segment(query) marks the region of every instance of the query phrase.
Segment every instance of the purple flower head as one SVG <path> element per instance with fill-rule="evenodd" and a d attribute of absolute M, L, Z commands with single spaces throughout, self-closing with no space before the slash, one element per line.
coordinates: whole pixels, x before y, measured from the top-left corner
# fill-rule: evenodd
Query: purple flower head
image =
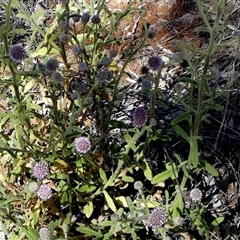
<path fill-rule="evenodd" d="M 67 43 L 70 39 L 69 35 L 65 33 L 61 33 L 59 36 L 59 40 L 64 43 Z"/>
<path fill-rule="evenodd" d="M 104 57 L 102 60 L 102 64 L 105 66 L 109 66 L 110 65 L 112 60 L 111 59 L 110 57 Z"/>
<path fill-rule="evenodd" d="M 80 62 L 78 66 L 79 71 L 85 72 L 85 71 L 89 70 L 88 66 L 86 62 Z"/>
<path fill-rule="evenodd" d="M 109 54 L 111 58 L 112 57 L 116 57 L 118 52 L 117 51 L 116 49 L 111 49 Z"/>
<path fill-rule="evenodd" d="M 11 46 L 9 53 L 10 59 L 17 63 L 19 63 L 23 61 L 26 57 L 27 55 L 25 50 L 23 46 L 19 45 L 15 45 Z"/>
<path fill-rule="evenodd" d="M 193 188 L 195 189 L 192 189 L 190 193 L 190 197 L 193 202 L 197 202 L 201 200 L 202 196 L 202 192 L 197 188 Z"/>
<path fill-rule="evenodd" d="M 52 79 L 55 84 L 61 84 L 63 79 L 61 73 L 54 71 L 52 74 Z"/>
<path fill-rule="evenodd" d="M 142 106 L 138 107 L 134 110 L 133 115 L 133 126 L 136 127 L 142 127 L 146 124 L 148 115 L 147 114 L 146 110 L 142 107 L 140 107 Z"/>
<path fill-rule="evenodd" d="M 83 13 L 81 17 L 81 20 L 84 25 L 85 25 L 89 22 L 90 18 L 90 17 L 89 13 L 85 12 L 87 13 Z"/>
<path fill-rule="evenodd" d="M 59 25 L 60 29 L 63 31 L 67 31 L 69 28 L 69 22 L 65 20 L 64 20 L 60 22 Z"/>
<path fill-rule="evenodd" d="M 76 55 L 80 54 L 81 52 L 81 48 L 78 46 L 73 46 L 72 49 L 73 54 Z"/>
<path fill-rule="evenodd" d="M 160 70 L 161 69 L 163 65 L 163 61 L 160 57 L 156 56 L 153 56 L 149 57 L 148 61 L 148 65 L 151 70 L 156 71 Z"/>
<path fill-rule="evenodd" d="M 56 70 L 58 67 L 59 63 L 57 59 L 53 58 L 49 58 L 46 63 L 45 65 L 45 69 L 50 72 L 56 71 Z"/>
<path fill-rule="evenodd" d="M 48 185 L 44 184 L 42 184 L 38 189 L 37 193 L 38 197 L 44 201 L 45 201 L 51 198 L 52 196 L 52 190 Z"/>
<path fill-rule="evenodd" d="M 49 171 L 48 168 L 47 164 L 42 162 L 38 163 L 36 163 L 33 168 L 33 175 L 36 179 L 41 180 L 43 180 L 47 176 Z"/>
<path fill-rule="evenodd" d="M 91 22 L 94 24 L 99 24 L 100 22 L 101 21 L 99 16 L 98 15 L 94 15 L 93 17 L 92 15 Z"/>
<path fill-rule="evenodd" d="M 41 240 L 49 240 L 51 236 L 51 233 L 49 229 L 45 227 L 41 228 L 39 231 L 39 235 Z"/>
<path fill-rule="evenodd" d="M 75 141 L 75 147 L 77 151 L 78 152 L 82 154 L 84 154 L 88 152 L 91 148 L 91 143 L 89 139 L 85 137 L 78 137 L 80 138 L 76 138 Z"/>
<path fill-rule="evenodd" d="M 98 72 L 96 76 L 96 79 L 101 83 L 102 83 L 109 78 L 109 72 L 107 70 L 103 70 L 103 71 Z"/>
<path fill-rule="evenodd" d="M 167 217 L 167 215 L 165 209 L 161 207 L 160 207 L 158 208 L 157 208 L 151 211 L 151 212 L 148 219 L 147 224 L 149 226 L 153 228 L 158 228 L 163 226 L 166 221 Z"/>

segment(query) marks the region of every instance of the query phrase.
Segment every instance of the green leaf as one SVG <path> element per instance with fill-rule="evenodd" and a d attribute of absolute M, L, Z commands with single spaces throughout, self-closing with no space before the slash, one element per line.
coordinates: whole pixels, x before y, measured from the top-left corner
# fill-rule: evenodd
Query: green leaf
<path fill-rule="evenodd" d="M 132 201 L 130 197 L 128 195 L 126 198 L 127 204 L 131 213 L 132 217 L 133 216 L 135 209 Z"/>
<path fill-rule="evenodd" d="M 190 83 L 196 85 L 198 85 L 198 83 L 194 80 L 190 78 L 186 77 L 183 77 L 179 79 L 179 82 L 185 82 Z"/>
<path fill-rule="evenodd" d="M 24 93 L 26 93 L 35 86 L 36 86 L 36 82 L 33 78 L 32 80 L 28 81 L 24 87 Z"/>
<path fill-rule="evenodd" d="M 183 120 L 188 120 L 188 117 L 194 113 L 191 112 L 187 112 L 180 114 L 180 115 L 173 120 L 172 119 L 171 125 L 175 125 L 179 123 L 180 122 L 185 121 Z"/>
<path fill-rule="evenodd" d="M 11 34 L 27 34 L 27 31 L 23 29 L 13 29 L 8 33 Z"/>
<path fill-rule="evenodd" d="M 110 125 L 114 127 L 115 128 L 126 129 L 127 127 L 128 126 L 124 123 L 120 121 L 115 120 L 111 120 L 110 123 Z"/>
<path fill-rule="evenodd" d="M 34 53 L 33 52 L 31 56 L 34 58 L 34 57 L 41 56 L 45 56 L 47 53 L 48 49 L 45 47 L 40 48 L 38 51 L 37 49 Z"/>
<path fill-rule="evenodd" d="M 122 176 L 122 180 L 125 182 L 134 182 L 134 178 L 130 176 Z"/>
<path fill-rule="evenodd" d="M 101 178 L 102 179 L 104 184 L 108 183 L 107 182 L 107 179 L 106 174 L 102 168 L 99 168 L 100 179 Z"/>
<path fill-rule="evenodd" d="M 155 176 L 154 177 L 151 182 L 153 185 L 157 184 L 161 182 L 163 182 L 169 178 L 173 177 L 174 176 L 173 173 L 172 169 L 168 169 L 168 170 L 163 171 L 165 172 L 160 173 Z"/>
<path fill-rule="evenodd" d="M 212 32 L 206 27 L 204 26 L 201 26 L 197 27 L 193 30 L 197 32 L 203 31 L 201 32 L 210 32 L 208 33 Z"/>
<path fill-rule="evenodd" d="M 22 170 L 21 166 L 17 166 L 15 167 L 14 167 L 12 171 L 9 171 L 13 174 L 18 174 L 22 172 Z"/>
<path fill-rule="evenodd" d="M 156 135 L 157 139 L 161 140 L 162 141 L 171 141 L 172 139 L 170 136 L 163 134 L 160 133 L 160 134 L 157 133 Z"/>
<path fill-rule="evenodd" d="M 108 204 L 108 205 L 113 212 L 116 212 L 117 210 L 115 205 L 112 199 L 108 193 L 104 190 L 103 193 L 106 200 Z"/>
<path fill-rule="evenodd" d="M 180 192 L 179 191 L 177 195 L 176 195 L 172 205 L 173 207 L 172 219 L 176 219 L 174 218 L 181 216 L 183 211 L 183 207 L 184 205 L 182 201 L 182 197 Z"/>
<path fill-rule="evenodd" d="M 36 240 L 34 239 L 39 239 L 39 235 L 38 231 L 30 226 L 28 226 L 26 230 L 24 227 L 21 227 L 21 229 L 26 235 L 29 240 L 34 240 L 32 239 Z"/>
<path fill-rule="evenodd" d="M 173 128 L 176 133 L 183 138 L 188 141 L 189 141 L 189 137 L 185 131 L 178 125 L 173 125 Z"/>
<path fill-rule="evenodd" d="M 217 218 L 210 224 L 209 229 L 212 229 L 217 226 L 224 221 L 224 217 L 219 217 Z"/>
<path fill-rule="evenodd" d="M 206 79 L 201 80 L 203 81 L 204 87 L 205 90 L 208 95 L 209 96 L 213 95 L 212 94 L 210 90 L 209 83 Z"/>
<path fill-rule="evenodd" d="M 84 207 L 83 211 L 87 218 L 88 218 L 92 215 L 94 207 L 93 209 L 93 205 L 92 201 L 88 201 L 86 205 Z"/>
<path fill-rule="evenodd" d="M 192 136 L 189 142 L 190 146 L 190 152 L 189 156 L 188 161 L 192 163 L 194 168 L 196 168 L 197 167 L 199 163 L 199 159 L 198 144 L 196 138 L 197 140 L 196 136 L 194 139 L 194 135 L 193 138 Z"/>
<path fill-rule="evenodd" d="M 145 177 L 150 181 L 153 179 L 151 168 L 149 166 L 145 158 L 141 161 L 143 162 L 144 172 Z"/>
<path fill-rule="evenodd" d="M 28 17 L 24 15 L 24 14 L 19 12 L 16 16 L 18 18 L 28 19 Z"/>
<path fill-rule="evenodd" d="M 128 134 L 124 134 L 124 138 L 127 143 L 131 142 L 132 140 L 131 136 Z"/>
<path fill-rule="evenodd" d="M 200 161 L 200 165 L 210 174 L 215 177 L 218 177 L 219 176 L 219 172 L 210 164 L 206 161 Z"/>
<path fill-rule="evenodd" d="M 102 234 L 96 231 L 94 231 L 94 230 L 87 227 L 79 227 L 75 229 L 77 230 L 77 231 L 82 233 L 88 236 L 92 236 L 101 237 L 102 235 Z"/>
<path fill-rule="evenodd" d="M 204 103 L 204 105 L 209 106 L 209 107 L 218 111 L 220 111 L 224 109 L 224 107 L 220 105 L 215 103 L 211 103 L 207 102 L 208 103 Z"/>

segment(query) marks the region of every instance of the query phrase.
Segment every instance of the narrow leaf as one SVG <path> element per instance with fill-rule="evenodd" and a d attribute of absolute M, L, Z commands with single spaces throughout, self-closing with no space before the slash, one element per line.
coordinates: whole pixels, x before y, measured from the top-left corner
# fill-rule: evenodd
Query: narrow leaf
<path fill-rule="evenodd" d="M 103 193 L 106 200 L 110 208 L 113 212 L 116 212 L 117 210 L 115 205 L 112 199 L 108 193 L 104 190 Z"/>
<path fill-rule="evenodd" d="M 218 177 L 219 175 L 219 173 L 216 168 L 215 168 L 210 164 L 206 161 L 200 161 L 200 163 L 205 170 L 210 174 L 215 177 Z"/>
<path fill-rule="evenodd" d="M 185 121 L 183 120 L 188 120 L 188 117 L 194 113 L 190 112 L 186 112 L 184 113 L 183 113 L 177 117 L 173 120 L 172 119 L 171 125 L 175 125 L 179 123 L 180 122 Z"/>
<path fill-rule="evenodd" d="M 173 211 L 172 218 L 175 219 L 177 217 L 181 216 L 183 211 L 183 207 L 184 205 L 182 201 L 182 198 L 181 193 L 178 193 L 175 198 L 173 202 Z"/>
<path fill-rule="evenodd" d="M 94 231 L 94 230 L 87 227 L 79 227 L 75 229 L 77 230 L 77 231 L 87 235 L 88 236 L 92 236 L 101 237 L 102 235 L 102 234 L 96 231 Z"/>
<path fill-rule="evenodd" d="M 151 182 L 153 185 L 157 184 L 161 182 L 163 182 L 167 179 L 172 177 L 173 175 L 173 173 L 171 169 L 169 169 L 161 173 L 156 175 Z"/>
<path fill-rule="evenodd" d="M 185 131 L 178 125 L 173 125 L 173 128 L 176 133 L 183 138 L 188 141 L 189 141 L 189 137 Z"/>
<path fill-rule="evenodd" d="M 194 80 L 190 78 L 186 77 L 183 77 L 179 79 L 179 82 L 185 82 L 197 85 L 199 84 Z"/>
<path fill-rule="evenodd" d="M 99 168 L 99 171 L 100 177 L 103 181 L 104 184 L 106 184 L 107 180 L 106 174 L 102 168 Z"/>
<path fill-rule="evenodd" d="M 224 217 L 219 217 L 215 219 L 210 225 L 209 229 L 211 229 L 217 226 L 224 221 Z"/>
<path fill-rule="evenodd" d="M 87 203 L 84 207 L 83 211 L 88 219 L 92 214 L 93 212 L 93 205 L 92 201 L 91 201 L 87 202 Z"/>

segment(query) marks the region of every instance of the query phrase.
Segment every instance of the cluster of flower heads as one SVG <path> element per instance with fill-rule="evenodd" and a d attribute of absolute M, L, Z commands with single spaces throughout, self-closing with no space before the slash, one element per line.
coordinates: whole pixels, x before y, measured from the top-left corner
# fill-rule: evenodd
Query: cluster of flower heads
<path fill-rule="evenodd" d="M 30 181 L 28 185 L 28 190 L 35 193 L 36 191 L 37 196 L 42 200 L 44 201 L 49 200 L 52 196 L 52 190 L 48 185 L 44 184 L 39 185 L 37 182 L 33 181 Z M 44 180 L 47 176 L 49 172 L 49 170 L 47 164 L 43 162 L 39 162 L 34 165 L 32 173 L 35 178 L 40 181 Z"/>

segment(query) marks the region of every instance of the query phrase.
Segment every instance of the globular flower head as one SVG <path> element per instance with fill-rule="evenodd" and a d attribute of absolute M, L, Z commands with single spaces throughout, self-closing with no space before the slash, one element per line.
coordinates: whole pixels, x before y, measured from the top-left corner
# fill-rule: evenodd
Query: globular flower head
<path fill-rule="evenodd" d="M 58 67 L 59 63 L 57 59 L 53 58 L 49 58 L 46 63 L 45 65 L 45 69 L 50 72 L 56 71 L 56 70 Z"/>
<path fill-rule="evenodd" d="M 59 36 L 59 40 L 64 43 L 67 43 L 69 40 L 69 35 L 65 33 L 61 33 Z"/>
<path fill-rule="evenodd" d="M 38 189 L 37 193 L 38 197 L 44 201 L 45 201 L 51 198 L 52 196 L 52 190 L 48 185 L 44 184 L 42 184 Z"/>
<path fill-rule="evenodd" d="M 107 70 L 102 70 L 104 71 L 99 71 L 96 76 L 96 79 L 101 83 L 108 79 L 109 79 L 109 75 L 108 77 L 109 73 Z"/>
<path fill-rule="evenodd" d="M 197 202 L 201 200 L 202 198 L 202 192 L 197 188 L 193 188 L 195 189 L 192 189 L 190 193 L 190 197 L 193 202 Z"/>
<path fill-rule="evenodd" d="M 55 84 L 61 84 L 63 79 L 61 73 L 54 71 L 52 74 L 52 79 Z"/>
<path fill-rule="evenodd" d="M 98 15 L 94 15 L 93 17 L 92 15 L 91 22 L 94 24 L 99 24 L 100 22 L 101 21 L 99 16 Z"/>
<path fill-rule="evenodd" d="M 37 192 L 38 188 L 38 183 L 34 181 L 32 181 L 28 183 L 28 188 L 29 192 Z"/>
<path fill-rule="evenodd" d="M 49 229 L 45 227 L 41 228 L 39 231 L 39 235 L 41 240 L 49 240 L 51 236 L 51 233 Z"/>
<path fill-rule="evenodd" d="M 180 63 L 184 60 L 184 56 L 182 52 L 180 51 L 175 52 L 172 56 L 173 58 L 173 59 L 175 62 Z"/>
<path fill-rule="evenodd" d="M 144 89 L 151 89 L 152 87 L 152 83 L 150 79 L 146 78 L 142 78 L 142 82 L 141 82 L 143 90 Z"/>
<path fill-rule="evenodd" d="M 33 168 L 33 175 L 36 179 L 41 180 L 43 180 L 47 176 L 49 171 L 48 168 L 47 164 L 43 162 L 38 162 L 40 163 L 36 163 Z"/>
<path fill-rule="evenodd" d="M 79 55 L 81 52 L 81 48 L 78 46 L 73 46 L 72 49 L 73 54 L 75 55 Z"/>
<path fill-rule="evenodd" d="M 80 138 L 76 138 L 75 141 L 75 147 L 77 151 L 78 152 L 82 154 L 84 154 L 88 152 L 91 148 L 91 143 L 89 139 L 85 137 L 78 137 Z"/>
<path fill-rule="evenodd" d="M 143 188 L 143 183 L 141 181 L 137 181 L 135 182 L 134 183 L 134 189 L 139 190 Z"/>
<path fill-rule="evenodd" d="M 148 116 L 146 111 L 143 107 L 139 106 L 141 107 L 138 107 L 134 110 L 133 115 L 133 126 L 136 127 L 142 127 L 146 124 Z"/>
<path fill-rule="evenodd" d="M 148 61 L 148 65 L 151 70 L 156 71 L 160 70 L 162 68 L 163 64 L 163 60 L 158 56 L 152 56 L 150 57 L 149 57 Z"/>
<path fill-rule="evenodd" d="M 89 22 L 90 18 L 90 17 L 89 13 L 85 12 L 87 13 L 83 13 L 81 17 L 81 20 L 84 25 L 85 25 Z"/>
<path fill-rule="evenodd" d="M 162 207 L 158 207 L 160 208 L 157 208 L 151 211 L 151 212 L 148 219 L 147 224 L 149 226 L 153 228 L 157 228 L 161 227 L 165 224 L 167 217 L 167 215 L 165 209 Z"/>
<path fill-rule="evenodd" d="M 110 57 L 104 57 L 102 60 L 102 64 L 105 66 L 109 66 L 110 65 L 112 60 L 111 59 Z"/>
<path fill-rule="evenodd" d="M 111 49 L 109 53 L 110 57 L 116 57 L 117 55 L 117 50 L 115 49 Z"/>
<path fill-rule="evenodd" d="M 79 71 L 85 72 L 85 71 L 89 70 L 88 66 L 86 62 L 80 62 L 78 66 Z"/>
<path fill-rule="evenodd" d="M 150 39 L 154 37 L 156 34 L 156 29 L 155 25 L 150 25 L 148 29 L 147 34 L 148 38 L 150 38 Z"/>
<path fill-rule="evenodd" d="M 9 55 L 10 59 L 17 63 L 19 63 L 23 61 L 26 57 L 27 55 L 25 50 L 23 46 L 19 45 L 14 45 L 12 46 L 11 47 L 9 53 Z"/>
<path fill-rule="evenodd" d="M 184 222 L 183 218 L 181 217 L 176 217 L 174 220 L 174 225 L 177 226 L 182 226 Z"/>
<path fill-rule="evenodd" d="M 69 22 L 65 20 L 64 20 L 60 22 L 59 25 L 60 29 L 63 31 L 67 31 L 69 28 Z"/>

